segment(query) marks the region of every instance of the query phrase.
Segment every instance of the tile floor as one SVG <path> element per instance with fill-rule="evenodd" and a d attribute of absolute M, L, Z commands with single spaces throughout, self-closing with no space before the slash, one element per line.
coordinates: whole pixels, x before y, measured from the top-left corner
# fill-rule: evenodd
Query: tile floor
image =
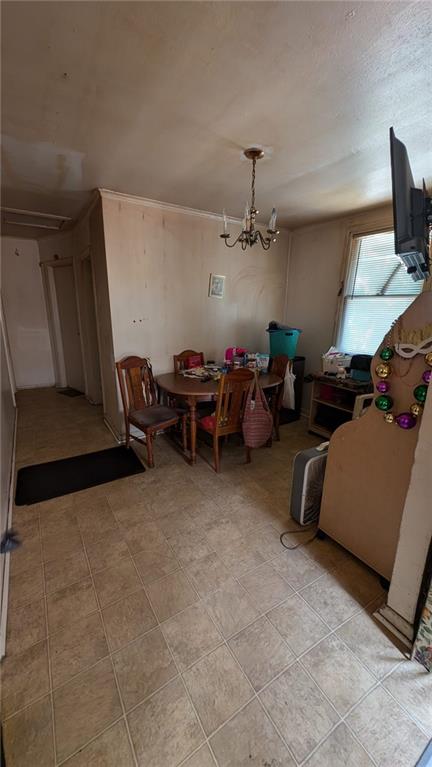
<path fill-rule="evenodd" d="M 413 767 L 432 734 L 432 679 L 419 665 L 408 661 L 371 615 L 384 598 L 377 577 L 330 540 L 317 541 L 291 552 L 281 548 L 278 533 L 288 525 L 288 502 L 293 456 L 298 450 L 317 443 L 300 422 L 282 428 L 282 442 L 253 453 L 252 465 L 245 465 L 243 451 L 235 446 L 226 448 L 220 477 L 202 461 L 190 468 L 163 438 L 157 440 L 156 470 L 34 506 L 15 508 L 14 523 L 24 544 L 11 558 L 10 603 L 6 657 L 2 663 L 2 717 L 7 767 L 48 767 L 52 765 L 107 767 L 239 767 L 243 765 L 282 767 Z M 69 399 L 49 390 L 20 392 L 17 455 L 18 466 L 112 446 L 114 440 L 103 425 L 100 409 L 90 406 L 83 398 Z"/>

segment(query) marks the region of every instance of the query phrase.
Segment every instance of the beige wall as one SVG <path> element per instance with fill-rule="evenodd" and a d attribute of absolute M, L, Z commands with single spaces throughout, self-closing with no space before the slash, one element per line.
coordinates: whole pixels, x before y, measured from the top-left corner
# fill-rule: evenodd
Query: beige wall
<path fill-rule="evenodd" d="M 239 247 L 228 249 L 220 238 L 221 222 L 218 218 L 150 204 L 143 200 L 102 193 L 103 214 L 114 353 L 116 359 L 132 353 L 150 356 L 155 374 L 172 370 L 172 355 L 187 347 L 202 350 L 206 358 L 222 360 L 225 348 L 231 345 L 242 345 L 254 351 L 268 351 L 268 338 L 265 329 L 270 319 L 283 320 L 287 273 L 288 233 L 282 231 L 277 243 L 266 253 L 260 246 L 244 251 Z M 226 275 L 224 300 L 208 298 L 209 273 Z"/>
<path fill-rule="evenodd" d="M 38 243 L 34 240 L 5 237 L 2 241 L 2 291 L 5 316 L 16 386 L 22 388 L 54 385 L 55 379 L 47 316 L 39 259 Z"/>
<path fill-rule="evenodd" d="M 321 356 L 334 341 L 335 321 L 339 301 L 338 294 L 343 274 L 345 247 L 349 233 L 362 232 L 392 225 L 392 212 L 390 207 L 386 206 L 347 217 L 294 230 L 291 235 L 290 263 L 287 296 L 286 318 L 289 323 L 304 330 L 299 339 L 298 354 L 306 356 L 306 373 L 320 370 Z M 310 387 L 305 386 L 303 406 L 304 411 L 309 409 Z"/>

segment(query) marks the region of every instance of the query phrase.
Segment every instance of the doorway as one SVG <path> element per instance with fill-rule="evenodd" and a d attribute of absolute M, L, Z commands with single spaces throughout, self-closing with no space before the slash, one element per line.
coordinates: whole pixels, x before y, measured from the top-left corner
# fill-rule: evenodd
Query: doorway
<path fill-rule="evenodd" d="M 54 269 L 54 282 L 62 342 L 66 387 L 70 387 L 84 393 L 84 375 L 77 307 L 76 300 L 76 289 L 74 273 L 72 264 L 66 264 Z"/>
<path fill-rule="evenodd" d="M 59 259 L 42 264 L 46 291 L 47 307 L 52 345 L 55 371 L 55 383 L 58 388 L 71 387 L 84 393 L 84 374 L 76 293 L 76 285 L 72 259 Z"/>
<path fill-rule="evenodd" d="M 78 317 L 80 326 L 82 355 L 84 367 L 85 394 L 91 404 L 102 404 L 102 389 L 100 368 L 99 349 L 97 331 L 97 322 L 92 267 L 89 247 L 74 262 L 77 291 Z"/>
<path fill-rule="evenodd" d="M 83 252 L 73 258 L 56 259 L 41 263 L 42 268 L 55 372 L 56 386 L 60 388 L 70 387 L 84 393 L 90 404 L 102 404 L 102 391 L 95 300 L 90 248 L 86 248 Z"/>

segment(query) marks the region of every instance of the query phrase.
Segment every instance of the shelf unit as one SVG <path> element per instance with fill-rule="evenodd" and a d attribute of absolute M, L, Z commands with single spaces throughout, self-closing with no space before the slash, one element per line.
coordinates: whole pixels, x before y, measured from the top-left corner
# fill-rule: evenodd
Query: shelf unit
<path fill-rule="evenodd" d="M 329 439 L 333 432 L 342 424 L 352 419 L 356 399 L 358 395 L 370 393 L 373 389 L 371 383 L 358 383 L 349 379 L 341 381 L 323 374 L 314 374 L 311 408 L 309 419 L 309 431 L 322 437 Z"/>

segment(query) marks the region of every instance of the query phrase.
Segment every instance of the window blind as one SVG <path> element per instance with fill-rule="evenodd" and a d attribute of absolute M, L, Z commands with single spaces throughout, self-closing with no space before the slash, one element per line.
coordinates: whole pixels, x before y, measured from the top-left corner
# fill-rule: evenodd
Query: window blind
<path fill-rule="evenodd" d="M 374 354 L 394 320 L 409 306 L 422 289 L 422 281 L 414 282 L 394 252 L 394 233 L 390 231 L 363 236 L 354 237 L 348 279 L 346 285 L 338 345 L 340 350 L 350 354 L 359 353 Z"/>

